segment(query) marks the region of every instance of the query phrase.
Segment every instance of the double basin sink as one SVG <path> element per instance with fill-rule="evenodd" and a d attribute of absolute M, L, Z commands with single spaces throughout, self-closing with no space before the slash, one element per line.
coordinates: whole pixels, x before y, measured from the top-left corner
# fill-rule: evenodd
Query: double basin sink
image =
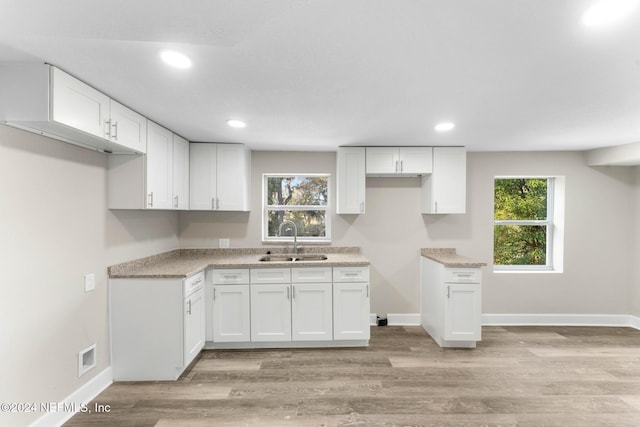
<path fill-rule="evenodd" d="M 291 262 L 314 261 L 322 261 L 327 260 L 327 255 L 321 254 L 310 254 L 292 255 L 289 254 L 285 255 L 266 255 L 259 258 L 259 262 Z"/>

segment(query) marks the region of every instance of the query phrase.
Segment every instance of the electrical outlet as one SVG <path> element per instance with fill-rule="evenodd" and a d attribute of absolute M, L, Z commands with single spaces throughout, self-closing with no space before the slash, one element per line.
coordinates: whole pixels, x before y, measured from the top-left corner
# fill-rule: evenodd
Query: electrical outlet
<path fill-rule="evenodd" d="M 219 248 L 229 248 L 230 246 L 230 239 L 226 238 L 220 238 L 219 241 Z"/>
<path fill-rule="evenodd" d="M 89 292 L 95 289 L 95 273 L 85 274 L 85 292 Z"/>

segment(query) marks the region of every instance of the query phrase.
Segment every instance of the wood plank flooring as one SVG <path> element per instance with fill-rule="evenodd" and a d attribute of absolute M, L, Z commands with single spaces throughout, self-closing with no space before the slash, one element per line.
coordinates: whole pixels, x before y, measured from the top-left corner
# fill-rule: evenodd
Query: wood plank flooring
<path fill-rule="evenodd" d="M 74 416 L 65 426 L 150 426 L 163 427 L 246 426 L 550 426 L 640 426 L 640 331 L 629 328 L 563 327 L 484 327 L 482 341 L 476 349 L 442 349 L 419 327 L 372 327 L 371 347 L 363 349 L 326 349 L 206 351 L 177 382 L 114 383 L 90 404 L 110 405 L 110 413 L 85 413 Z"/>

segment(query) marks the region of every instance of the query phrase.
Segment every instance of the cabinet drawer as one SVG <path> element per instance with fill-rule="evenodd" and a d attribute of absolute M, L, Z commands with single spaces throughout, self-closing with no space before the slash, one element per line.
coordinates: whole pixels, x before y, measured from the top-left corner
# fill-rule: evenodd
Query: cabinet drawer
<path fill-rule="evenodd" d="M 249 284 L 249 269 L 213 269 L 213 284 L 219 285 L 220 284 Z"/>
<path fill-rule="evenodd" d="M 346 266 L 344 267 L 333 267 L 333 282 L 369 282 L 369 266 Z"/>
<path fill-rule="evenodd" d="M 447 283 L 481 283 L 481 273 L 479 268 L 445 268 L 444 275 L 444 281 Z"/>
<path fill-rule="evenodd" d="M 274 284 L 291 283 L 291 268 L 260 268 L 256 269 L 250 269 L 250 280 L 251 284 Z"/>
<path fill-rule="evenodd" d="M 299 268 L 292 268 L 291 271 L 292 276 L 291 278 L 293 283 L 328 283 L 332 282 L 332 267 L 301 267 Z"/>
<path fill-rule="evenodd" d="M 204 271 L 203 271 L 185 279 L 184 282 L 184 289 L 183 293 L 184 297 L 188 297 L 199 289 L 203 288 L 205 280 L 204 279 Z"/>

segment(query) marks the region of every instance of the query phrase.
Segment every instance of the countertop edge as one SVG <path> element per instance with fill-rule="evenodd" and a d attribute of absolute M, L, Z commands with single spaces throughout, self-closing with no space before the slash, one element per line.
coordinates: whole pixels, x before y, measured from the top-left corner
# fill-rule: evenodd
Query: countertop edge
<path fill-rule="evenodd" d="M 457 254 L 456 249 L 452 248 L 421 248 L 421 256 L 450 268 L 477 268 L 487 266 L 487 263 L 475 260 L 465 256 Z"/>

